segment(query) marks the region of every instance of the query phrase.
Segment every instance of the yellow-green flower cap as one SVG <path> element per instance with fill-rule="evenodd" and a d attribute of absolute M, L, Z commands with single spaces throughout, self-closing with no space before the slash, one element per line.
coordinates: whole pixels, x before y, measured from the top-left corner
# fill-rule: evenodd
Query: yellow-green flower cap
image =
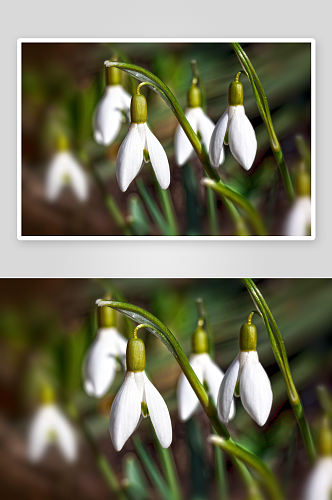
<path fill-rule="evenodd" d="M 40 399 L 41 399 L 41 403 L 45 405 L 54 403 L 56 399 L 55 392 L 52 386 L 48 384 L 44 384 L 41 390 L 41 394 Z"/>
<path fill-rule="evenodd" d="M 113 66 L 109 67 L 105 67 L 106 85 L 108 86 L 113 85 L 117 85 L 121 84 L 121 70 L 116 67 Z"/>
<path fill-rule="evenodd" d="M 310 196 L 311 192 L 311 181 L 309 173 L 307 172 L 302 168 L 301 169 L 297 175 L 295 185 L 295 189 L 297 196 Z"/>
<path fill-rule="evenodd" d="M 130 109 L 131 117 L 131 122 L 136 124 L 145 123 L 147 119 L 147 102 L 145 96 L 140 94 L 137 94 L 132 97 Z"/>
<path fill-rule="evenodd" d="M 201 91 L 197 85 L 193 84 L 189 89 L 187 95 L 187 99 L 188 107 L 190 108 L 201 107 L 202 101 L 201 95 Z"/>
<path fill-rule="evenodd" d="M 104 307 L 99 307 L 97 308 L 98 320 L 98 328 L 110 328 L 115 326 L 115 312 L 113 308 L 106 306 L 102 306 Z"/>
<path fill-rule="evenodd" d="M 243 105 L 243 84 L 237 81 L 233 81 L 229 86 L 228 91 L 228 102 L 230 106 L 234 106 Z"/>
<path fill-rule="evenodd" d="M 144 343 L 141 339 L 137 338 L 133 338 L 128 341 L 127 345 L 126 356 L 127 370 L 133 372 L 139 372 L 144 371 L 146 358 L 145 357 L 145 347 Z"/>
<path fill-rule="evenodd" d="M 57 151 L 61 152 L 62 151 L 68 151 L 69 149 L 69 141 L 67 137 L 63 134 L 59 134 L 56 141 L 56 147 Z"/>
<path fill-rule="evenodd" d="M 328 419 L 329 418 L 325 418 L 323 424 L 318 433 L 317 440 L 317 452 L 320 457 L 332 456 L 332 430 L 329 424 Z"/>
<path fill-rule="evenodd" d="M 208 353 L 209 349 L 209 342 L 207 333 L 203 328 L 199 326 L 195 331 L 192 336 L 192 350 L 194 354 L 197 354 Z"/>
<path fill-rule="evenodd" d="M 239 343 L 240 351 L 246 351 L 244 352 L 252 351 L 256 351 L 257 345 L 257 331 L 255 325 L 250 322 L 249 322 L 241 326 L 239 337 Z"/>

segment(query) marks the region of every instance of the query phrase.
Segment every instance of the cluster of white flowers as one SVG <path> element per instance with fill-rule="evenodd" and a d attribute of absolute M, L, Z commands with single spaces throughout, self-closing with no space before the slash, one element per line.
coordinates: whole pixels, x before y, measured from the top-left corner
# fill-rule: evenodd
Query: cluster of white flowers
<path fill-rule="evenodd" d="M 150 160 L 161 188 L 166 190 L 170 183 L 170 177 L 169 166 L 166 154 L 162 146 L 149 129 L 146 123 L 147 115 L 143 96 L 139 96 L 139 106 L 135 95 L 130 101 L 130 96 L 125 92 L 120 83 L 119 70 L 105 62 L 106 67 L 107 83 L 105 93 L 97 108 L 94 119 L 94 133 L 95 139 L 99 144 L 109 145 L 116 137 L 120 129 L 124 114 L 129 117 L 130 121 L 129 131 L 121 146 L 117 157 L 116 168 L 118 182 L 121 190 L 126 191 L 129 185 L 141 170 L 145 162 Z M 236 160 L 247 170 L 252 166 L 256 155 L 257 143 L 254 130 L 244 111 L 243 102 L 243 86 L 238 80 L 238 75 L 235 82 L 230 85 L 228 95 L 229 106 L 216 125 L 205 113 L 202 108 L 201 93 L 195 77 L 188 93 L 188 105 L 185 115 L 194 132 L 200 135 L 203 145 L 209 153 L 211 165 L 217 169 L 224 161 L 225 157 L 223 145 L 228 135 L 230 149 Z M 178 166 L 184 165 L 194 154 L 194 150 L 184 130 L 178 125 L 175 136 L 175 159 Z"/>

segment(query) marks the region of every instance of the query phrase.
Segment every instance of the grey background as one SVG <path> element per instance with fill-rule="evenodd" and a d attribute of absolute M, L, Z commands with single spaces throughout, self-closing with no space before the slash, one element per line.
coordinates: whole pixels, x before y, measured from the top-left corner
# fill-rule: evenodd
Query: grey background
<path fill-rule="evenodd" d="M 331 91 L 331 2 L 317 1 L 222 1 L 120 1 L 115 2 L 95 0 L 20 1 L 0 2 L 2 23 L 0 52 L 1 56 L 0 101 L 1 174 L 0 191 L 1 243 L 0 277 L 41 277 L 45 276 L 82 277 L 169 277 L 236 277 L 240 276 L 273 277 L 332 276 L 331 249 L 332 237 L 330 217 L 330 194 L 332 182 Z M 317 40 L 317 213 L 316 240 L 307 242 L 271 241 L 28 241 L 17 241 L 16 233 L 16 40 L 23 37 L 254 37 L 309 37 Z"/>

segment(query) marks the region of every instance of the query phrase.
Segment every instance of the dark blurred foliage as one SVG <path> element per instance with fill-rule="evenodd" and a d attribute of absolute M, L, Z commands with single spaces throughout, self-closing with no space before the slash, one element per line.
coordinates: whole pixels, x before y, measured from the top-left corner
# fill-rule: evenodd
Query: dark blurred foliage
<path fill-rule="evenodd" d="M 161 234 L 137 195 L 137 187 L 134 181 L 125 194 L 121 193 L 115 178 L 115 162 L 118 149 L 128 129 L 128 125 L 124 124 L 115 142 L 108 148 L 95 144 L 92 133 L 93 112 L 105 89 L 103 62 L 117 55 L 119 60 L 126 60 L 152 71 L 168 85 L 184 110 L 186 106 L 186 94 L 192 78 L 190 60 L 197 60 L 206 92 L 206 111 L 215 124 L 227 106 L 227 88 L 241 67 L 229 43 L 124 43 L 120 44 L 84 43 L 25 43 L 22 47 L 22 164 L 23 173 L 22 235 L 89 235 L 115 235 L 120 233 L 109 213 L 95 176 L 102 180 L 108 193 L 116 200 L 123 215 L 138 223 L 133 228 L 134 234 Z M 296 148 L 295 136 L 301 134 L 310 149 L 310 93 L 311 89 L 310 44 L 288 43 L 255 43 L 243 45 L 263 84 L 271 110 L 273 122 L 292 176 L 296 174 L 301 157 Z M 259 209 L 267 224 L 270 234 L 278 234 L 288 206 L 280 176 L 269 146 L 268 134 L 259 114 L 249 80 L 242 74 L 245 109 L 255 129 L 258 142 L 256 162 L 249 174 L 240 167 L 226 147 L 226 160 L 220 171 L 224 181 L 245 196 Z M 182 235 L 209 234 L 206 205 L 206 190 L 199 182 L 205 171 L 197 158 L 180 170 L 174 163 L 174 135 L 177 124 L 176 118 L 161 98 L 150 89 L 144 89 L 148 102 L 148 119 L 150 127 L 167 152 L 171 169 L 171 194 Z M 43 186 L 45 169 L 54 151 L 55 136 L 61 129 L 70 137 L 72 150 L 90 173 L 91 181 L 91 197 L 83 206 L 68 191 L 53 206 L 44 201 Z M 233 235 L 234 228 L 220 200 L 215 195 L 220 235 Z M 155 200 L 159 204 L 150 165 L 146 165 L 139 175 Z M 134 81 L 125 75 L 123 79 L 124 86 L 131 94 L 134 90 Z M 147 219 L 149 228 L 145 233 Z"/>
<path fill-rule="evenodd" d="M 0 283 L 0 474 L 1 498 L 38 499 L 69 499 L 74 495 L 81 500 L 114 498 L 106 486 L 85 439 L 81 436 L 79 459 L 76 465 L 67 465 L 56 451 L 49 453 L 40 464 L 33 466 L 27 462 L 25 451 L 26 434 L 32 412 L 38 405 L 40 383 L 45 380 L 52 384 L 64 409 L 68 402 L 74 403 L 100 449 L 108 458 L 120 481 L 129 480 L 136 459 L 132 440 L 128 441 L 120 453 L 115 452 L 108 432 L 108 418 L 112 401 L 123 379 L 123 372 L 118 373 L 110 391 L 100 400 L 88 397 L 82 388 L 82 365 L 84 357 L 96 334 L 95 301 L 109 291 L 113 297 L 141 306 L 159 318 L 175 334 L 186 354 L 190 355 L 191 335 L 197 325 L 196 298 L 204 298 L 215 341 L 215 359 L 224 372 L 238 352 L 238 332 L 253 308 L 251 298 L 240 280 L 168 279 L 119 279 L 115 280 L 59 279 L 2 279 Z M 332 392 L 332 280 L 298 279 L 256 280 L 275 317 L 284 339 L 295 383 L 300 392 L 309 422 L 315 432 L 322 413 L 316 395 L 317 384 L 325 384 Z M 259 317 L 254 317 L 258 332 L 258 349 L 260 360 L 270 376 L 274 395 L 273 407 L 267 424 L 260 429 L 237 402 L 237 415 L 228 428 L 235 439 L 260 456 L 274 470 L 289 498 L 298 499 L 303 478 L 309 468 L 301 438 L 287 398 L 285 385 L 276 364 L 264 325 Z M 176 390 L 180 370 L 174 358 L 156 337 L 141 329 L 140 335 L 145 340 L 147 349 L 147 370 L 151 379 L 166 401 L 171 413 L 173 432 L 172 448 L 184 498 L 217 499 L 213 448 L 205 441 L 212 429 L 206 415 L 200 412 L 186 424 L 180 423 L 177 415 Z M 245 498 L 243 486 L 229 459 L 225 457 L 226 476 L 231 499 Z M 160 467 L 159 457 L 154 445 L 150 422 L 146 418 L 136 432 Z M 116 323 L 123 336 L 132 336 L 133 323 L 119 315 Z M 150 498 L 158 498 L 146 476 Z"/>

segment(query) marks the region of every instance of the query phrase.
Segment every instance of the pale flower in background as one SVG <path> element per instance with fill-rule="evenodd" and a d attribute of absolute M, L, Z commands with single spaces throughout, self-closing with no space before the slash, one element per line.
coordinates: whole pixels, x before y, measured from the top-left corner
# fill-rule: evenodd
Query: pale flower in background
<path fill-rule="evenodd" d="M 83 202 L 87 200 L 88 196 L 88 178 L 83 168 L 69 151 L 57 151 L 48 167 L 46 175 L 46 183 L 45 187 L 47 200 L 51 202 L 55 201 L 59 196 L 64 187 L 69 186 L 73 191 L 78 199 Z"/>
<path fill-rule="evenodd" d="M 327 457 L 319 457 L 314 467 L 309 476 L 305 485 L 304 491 L 303 500 L 330 500 L 332 492 L 332 457 L 331 456 Z"/>
<path fill-rule="evenodd" d="M 88 352 L 84 365 L 84 388 L 88 395 L 99 398 L 103 397 L 112 385 L 119 363 L 125 367 L 125 362 L 127 341 L 119 332 L 115 327 L 104 328 L 98 328 L 95 340 Z"/>
<path fill-rule="evenodd" d="M 217 404 L 219 390 L 224 374 L 217 364 L 213 361 L 208 353 L 202 353 L 200 354 L 194 354 L 189 358 L 189 362 L 199 380 L 203 385 L 206 381 L 208 388 L 208 392 L 216 406 Z M 181 421 L 185 422 L 199 409 L 200 403 L 187 378 L 182 374 L 179 381 L 177 393 L 178 407 L 179 417 Z M 235 415 L 235 406 L 233 398 L 231 406 L 229 419 L 231 420 Z"/>
<path fill-rule="evenodd" d="M 130 101 L 131 103 L 131 95 L 125 91 L 121 84 L 116 85 L 107 85 L 104 94 L 97 107 L 94 118 L 94 137 L 97 143 L 108 146 L 116 139 L 126 115 L 129 119 Z"/>
<path fill-rule="evenodd" d="M 301 196 L 296 198 L 287 215 L 284 225 L 284 234 L 287 236 L 306 236 L 310 235 L 311 219 L 311 201 L 310 196 Z"/>
<path fill-rule="evenodd" d="M 32 421 L 28 438 L 28 458 L 33 462 L 39 461 L 44 455 L 48 447 L 55 444 L 59 449 L 67 461 L 73 462 L 77 457 L 77 438 L 74 430 L 71 424 L 55 404 L 43 404 L 38 410 Z"/>

